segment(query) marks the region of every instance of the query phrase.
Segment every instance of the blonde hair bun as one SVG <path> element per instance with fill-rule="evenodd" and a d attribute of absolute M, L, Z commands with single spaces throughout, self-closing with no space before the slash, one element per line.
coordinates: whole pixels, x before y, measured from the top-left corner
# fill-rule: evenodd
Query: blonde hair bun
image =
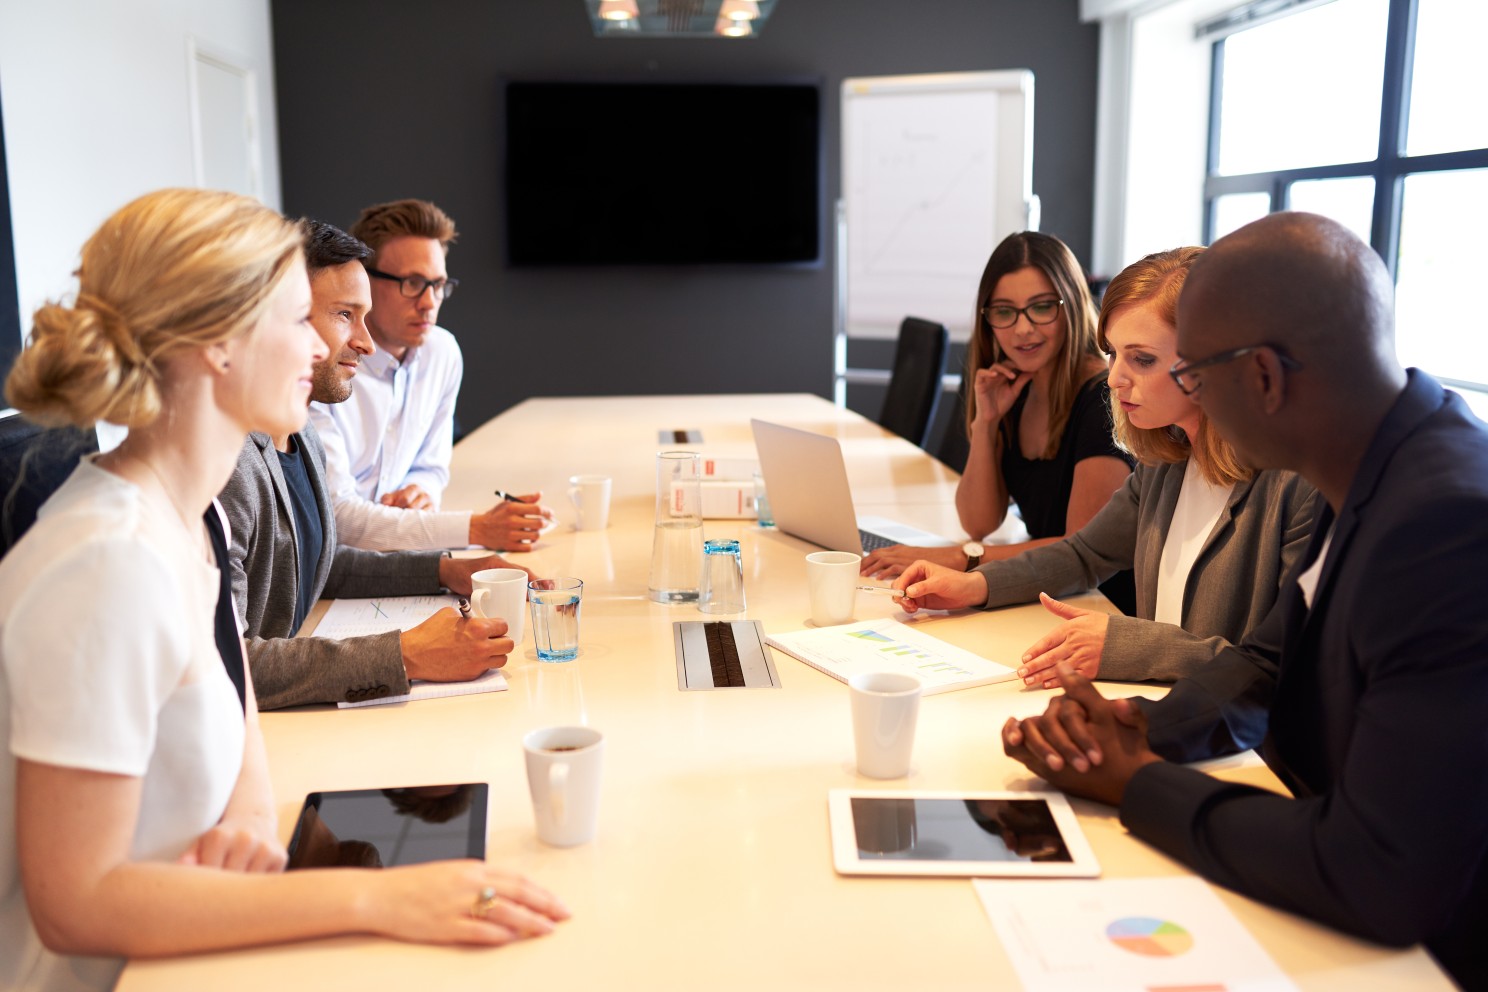
<path fill-rule="evenodd" d="M 29 347 L 6 383 L 6 400 L 37 422 L 48 426 L 88 426 L 101 419 L 131 427 L 150 422 L 160 411 L 160 395 L 151 365 L 143 357 L 123 321 L 111 308 L 48 303 L 35 312 Z"/>

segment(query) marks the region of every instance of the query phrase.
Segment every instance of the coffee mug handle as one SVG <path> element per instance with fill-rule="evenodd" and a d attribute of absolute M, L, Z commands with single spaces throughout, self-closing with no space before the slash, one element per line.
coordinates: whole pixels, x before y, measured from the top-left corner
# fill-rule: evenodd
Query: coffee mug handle
<path fill-rule="evenodd" d="M 580 503 L 580 487 L 576 486 L 570 486 L 567 491 L 568 497 L 575 507 L 578 507 Z"/>
<path fill-rule="evenodd" d="M 549 765 L 549 799 L 555 825 L 560 828 L 564 826 L 566 819 L 566 792 L 569 769 L 568 763 L 556 761 Z"/>
<path fill-rule="evenodd" d="M 483 618 L 489 618 L 490 614 L 487 610 L 485 604 L 492 598 L 492 593 L 491 589 L 481 588 L 473 591 L 470 600 L 476 614 Z"/>

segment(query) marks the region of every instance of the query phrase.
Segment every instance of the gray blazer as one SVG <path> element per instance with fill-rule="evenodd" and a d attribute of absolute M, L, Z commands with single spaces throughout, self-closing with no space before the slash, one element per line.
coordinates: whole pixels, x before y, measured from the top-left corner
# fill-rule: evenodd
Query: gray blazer
<path fill-rule="evenodd" d="M 1154 622 L 1160 559 L 1182 484 L 1186 462 L 1154 466 L 1139 465 L 1102 510 L 1083 529 L 1061 541 L 1030 550 L 1014 558 L 978 566 L 988 583 L 988 608 L 1035 600 L 1041 591 L 1057 597 L 1089 589 L 1120 569 L 1134 569 L 1138 617 L 1111 616 L 1099 669 L 1101 679 L 1173 681 L 1197 669 L 1258 624 L 1274 604 L 1282 578 L 1305 549 L 1316 509 L 1317 491 L 1292 472 L 1266 471 L 1236 485 L 1188 575 L 1183 596 L 1182 627 Z"/>
<path fill-rule="evenodd" d="M 247 640 L 249 663 L 259 707 L 269 709 L 305 703 L 358 700 L 409 691 L 398 632 L 346 639 L 296 638 L 292 627 L 300 575 L 294 513 L 277 454 L 268 435 L 254 432 L 247 438 L 230 481 L 219 497 L 230 524 L 231 583 L 238 619 Z M 442 552 L 371 552 L 338 545 L 331 503 L 324 476 L 325 450 L 310 423 L 295 437 L 305 454 L 304 465 L 318 504 L 324 545 L 312 577 L 317 598 L 431 594 L 439 591 L 438 565 Z"/>

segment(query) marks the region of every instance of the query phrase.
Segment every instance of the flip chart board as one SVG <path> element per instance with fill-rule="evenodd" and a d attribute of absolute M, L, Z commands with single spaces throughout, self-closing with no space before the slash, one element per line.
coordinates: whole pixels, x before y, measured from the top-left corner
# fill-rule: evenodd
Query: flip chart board
<path fill-rule="evenodd" d="M 977 283 L 991 249 L 1008 233 L 1037 227 L 1037 203 L 1032 193 L 1033 73 L 1027 70 L 848 78 L 842 82 L 842 205 L 839 230 L 839 333 L 854 338 L 894 338 L 905 315 L 943 322 L 957 341 L 968 340 Z"/>

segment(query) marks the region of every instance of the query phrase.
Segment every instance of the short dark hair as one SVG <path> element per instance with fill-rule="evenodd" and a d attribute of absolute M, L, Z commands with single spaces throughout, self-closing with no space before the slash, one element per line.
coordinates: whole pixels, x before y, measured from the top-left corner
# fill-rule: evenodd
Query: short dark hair
<path fill-rule="evenodd" d="M 307 268 L 310 274 L 328 268 L 354 261 L 364 261 L 372 256 L 373 250 L 362 241 L 331 224 L 306 218 L 301 221 L 305 234 L 305 252 Z"/>

